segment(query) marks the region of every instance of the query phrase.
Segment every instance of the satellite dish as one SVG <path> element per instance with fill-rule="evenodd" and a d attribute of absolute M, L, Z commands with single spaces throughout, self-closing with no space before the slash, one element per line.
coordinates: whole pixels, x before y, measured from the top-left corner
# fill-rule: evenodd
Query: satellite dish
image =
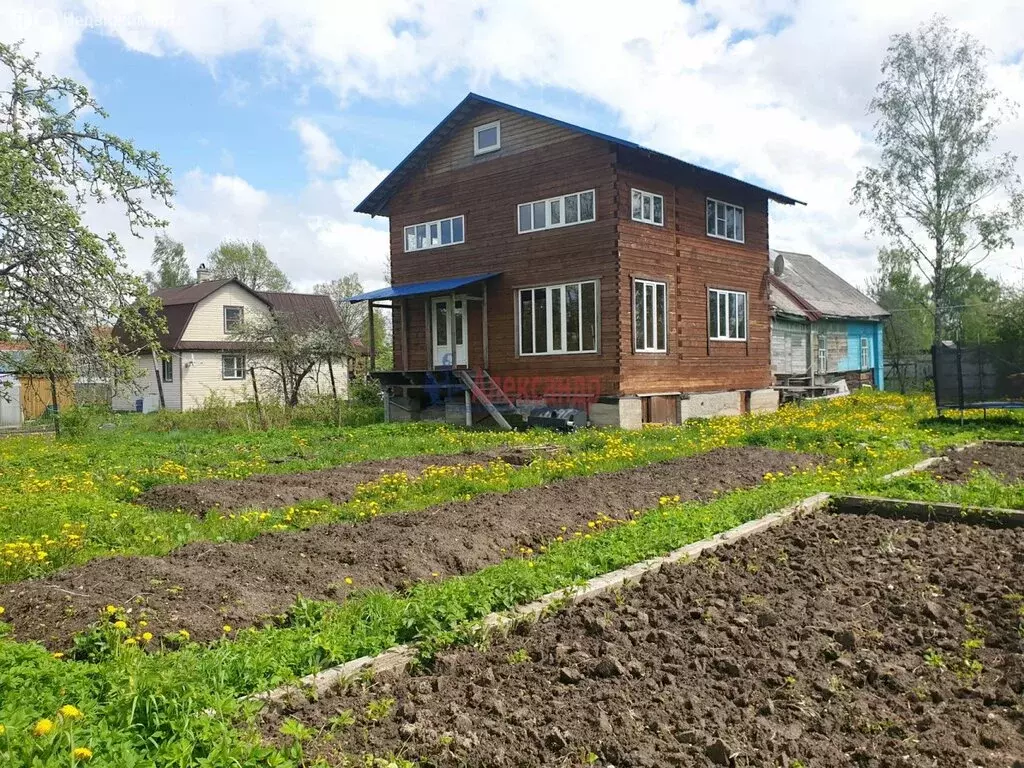
<path fill-rule="evenodd" d="M 785 260 L 784 255 L 780 253 L 776 257 L 774 261 L 773 268 L 773 272 L 777 277 L 781 277 L 785 270 Z"/>

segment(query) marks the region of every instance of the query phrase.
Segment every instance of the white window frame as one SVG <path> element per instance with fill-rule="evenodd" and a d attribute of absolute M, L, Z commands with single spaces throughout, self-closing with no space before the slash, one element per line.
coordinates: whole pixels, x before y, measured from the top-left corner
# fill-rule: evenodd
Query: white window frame
<path fill-rule="evenodd" d="M 517 230 L 520 235 L 539 231 L 595 222 L 597 203 L 595 189 L 589 189 L 550 198 L 517 204 L 515 212 Z M 583 219 L 581 215 L 580 197 L 587 194 L 592 195 L 593 199 L 592 214 L 591 218 Z M 565 222 L 566 200 L 573 197 L 577 197 L 577 220 L 573 222 Z M 542 205 L 545 215 L 545 226 L 537 227 L 533 226 L 535 206 Z M 531 228 L 522 229 L 522 209 L 529 207 Z M 551 212 L 557 207 L 559 219 L 558 223 L 552 224 Z"/>
<path fill-rule="evenodd" d="M 668 345 L 668 332 L 669 300 L 667 282 L 636 278 L 633 282 L 633 321 L 634 351 L 638 353 L 666 353 Z M 648 312 L 648 287 L 653 291 L 653 298 L 650 303 L 654 313 L 654 320 L 652 325 L 654 340 L 653 346 L 646 337 L 642 344 L 639 338 L 637 320 L 639 315 L 646 335 Z M 665 301 L 664 314 L 658 317 L 658 291 L 660 287 L 664 293 Z M 643 306 L 638 308 L 636 292 L 638 287 L 643 287 Z M 664 340 L 664 345 L 659 347 L 657 343 L 659 326 Z"/>
<path fill-rule="evenodd" d="M 868 337 L 862 336 L 860 340 L 860 366 L 861 370 L 867 370 L 872 368 L 870 341 Z"/>
<path fill-rule="evenodd" d="M 174 363 L 173 358 L 163 358 L 161 361 L 161 379 L 162 383 L 174 383 Z"/>
<path fill-rule="evenodd" d="M 236 328 L 244 323 L 244 306 L 234 305 L 224 305 L 223 310 L 223 319 L 224 333 L 227 334 L 232 332 Z M 228 312 L 230 310 L 238 310 L 239 315 L 234 325 L 229 327 Z"/>
<path fill-rule="evenodd" d="M 600 349 L 600 332 L 601 304 L 600 281 L 596 279 L 584 279 L 565 283 L 518 288 L 515 292 L 516 307 L 515 311 L 516 339 L 518 353 L 522 356 L 537 356 L 598 354 Z M 546 328 L 547 330 L 546 351 L 541 352 L 533 351 L 527 352 L 523 351 L 522 334 L 522 294 L 528 291 L 536 295 L 536 291 L 545 291 Z M 579 322 L 578 329 L 580 344 L 580 350 L 567 350 L 568 341 L 566 288 L 576 286 L 579 292 Z M 594 285 L 594 319 L 593 349 L 583 349 L 583 285 Z M 552 320 L 553 310 L 551 296 L 553 290 L 561 291 L 560 312 L 560 349 L 554 350 L 553 325 Z M 536 329 L 536 312 L 532 316 L 531 337 L 535 339 Z"/>
<path fill-rule="evenodd" d="M 501 131 L 500 120 L 480 125 L 474 127 L 474 156 L 490 153 L 500 150 L 501 146 Z M 495 146 L 489 147 L 481 148 L 479 142 L 479 136 L 481 132 L 495 127 L 497 140 Z"/>
<path fill-rule="evenodd" d="M 713 198 L 706 198 L 705 220 L 707 224 L 707 205 L 712 203 L 716 205 L 715 225 L 715 232 L 708 230 L 707 236 L 738 243 L 745 243 L 745 212 L 744 207 Z M 725 233 L 727 226 L 729 209 L 734 212 L 734 216 L 738 214 L 738 218 L 734 219 L 734 228 L 737 224 L 740 231 L 738 237 L 729 237 Z M 721 220 L 724 234 L 718 234 L 718 226 Z M 723 216 L 719 216 L 718 206 L 723 206 Z"/>
<path fill-rule="evenodd" d="M 749 331 L 749 298 L 747 292 L 729 289 L 709 288 L 706 309 L 708 314 L 709 332 L 709 338 L 713 341 L 746 342 Z M 729 300 L 730 296 L 743 297 L 743 324 L 742 335 L 736 336 L 729 335 Z M 719 322 L 717 328 L 712 327 L 711 302 L 711 295 L 715 293 L 718 304 L 718 313 Z M 723 306 L 721 301 L 724 297 L 725 325 L 726 335 L 719 335 L 722 328 Z M 739 305 L 737 297 L 737 327 L 739 324 L 738 310 Z"/>
<path fill-rule="evenodd" d="M 466 243 L 466 234 L 465 215 L 459 215 L 410 225 L 403 227 L 403 238 L 404 252 L 415 252 L 453 246 Z M 447 223 L 452 231 L 452 243 L 441 243 L 444 223 Z M 416 237 L 416 229 L 424 227 L 424 245 L 420 247 L 415 247 Z M 460 240 L 454 240 L 454 224 L 455 220 L 461 220 L 462 236 Z M 431 243 L 431 230 L 436 226 L 438 244 Z M 414 247 L 410 247 L 410 230 L 412 234 Z"/>
<path fill-rule="evenodd" d="M 225 353 L 221 355 L 222 379 L 236 381 L 245 379 L 245 355 L 236 353 Z M 240 365 L 234 366 L 239 375 L 228 376 L 225 366 L 225 363 L 228 358 L 234 358 L 240 362 Z"/>
<path fill-rule="evenodd" d="M 821 346 L 819 340 L 819 346 L 817 351 L 818 359 L 818 370 L 817 372 L 822 374 L 827 373 L 828 365 L 828 351 L 827 346 Z"/>
<path fill-rule="evenodd" d="M 632 220 L 657 226 L 664 226 L 665 208 L 663 195 L 634 188 L 631 191 L 631 198 L 630 200 Z M 654 217 L 654 200 L 657 199 L 661 201 L 661 220 L 657 221 Z M 649 200 L 650 217 L 645 218 L 643 215 L 643 204 L 645 200 Z M 635 201 L 639 195 L 640 201 L 640 212 L 638 216 L 635 206 Z"/>

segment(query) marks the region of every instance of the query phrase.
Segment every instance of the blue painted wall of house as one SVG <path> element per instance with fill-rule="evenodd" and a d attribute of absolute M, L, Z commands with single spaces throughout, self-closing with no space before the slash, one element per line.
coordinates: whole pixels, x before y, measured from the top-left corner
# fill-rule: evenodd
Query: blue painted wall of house
<path fill-rule="evenodd" d="M 875 389 L 884 390 L 883 339 L 883 326 L 881 322 L 863 321 L 846 321 L 841 324 L 845 326 L 847 341 L 847 355 L 836 365 L 835 370 L 839 372 L 855 371 L 862 370 L 861 359 L 861 349 L 862 339 L 868 339 L 868 350 L 870 365 L 873 369 Z"/>

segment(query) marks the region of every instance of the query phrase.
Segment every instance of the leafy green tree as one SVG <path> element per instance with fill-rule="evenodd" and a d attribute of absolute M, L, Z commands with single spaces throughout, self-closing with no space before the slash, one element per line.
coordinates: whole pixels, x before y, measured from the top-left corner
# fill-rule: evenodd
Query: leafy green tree
<path fill-rule="evenodd" d="M 365 291 L 357 273 L 351 273 L 328 283 L 321 283 L 314 286 L 314 293 L 331 296 L 340 315 L 347 339 L 359 339 L 364 345 L 369 346 L 368 304 L 361 302 L 354 305 L 346 300 Z M 376 369 L 385 370 L 393 368 L 393 348 L 389 340 L 389 332 L 385 311 L 374 310 L 374 334 L 376 353 Z"/>
<path fill-rule="evenodd" d="M 38 69 L 35 59 L 21 54 L 19 47 L 0 44 L 0 340 L 28 344 L 33 359 L 53 376 L 69 376 L 84 367 L 118 377 L 133 373 L 135 356 L 101 330 L 118 318 L 125 329 L 144 344 L 154 344 L 160 323 L 144 282 L 128 270 L 122 245 L 113 233 L 98 234 L 85 225 L 81 215 L 86 204 L 102 202 L 123 208 L 131 233 L 164 224 L 146 207 L 154 200 L 168 204 L 173 193 L 169 171 L 155 152 L 139 149 L 130 141 L 103 130 L 94 122 L 108 115 L 83 86 L 73 80 L 48 76 Z"/>
<path fill-rule="evenodd" d="M 946 335 L 958 267 L 971 269 L 993 252 L 1012 245 L 1011 232 L 1024 221 L 1024 193 L 1015 169 L 1016 155 L 992 153 L 995 132 L 1006 112 L 1004 100 L 988 85 L 985 50 L 975 39 L 952 29 L 944 18 L 937 16 L 912 34 L 893 35 L 882 68 L 882 79 L 869 107 L 877 117 L 875 127 L 880 156 L 878 166 L 864 168 L 855 185 L 852 196 L 877 231 L 923 275 L 934 307 L 933 334 L 940 339 Z"/>
<path fill-rule="evenodd" d="M 145 273 L 143 277 L 152 290 L 186 286 L 195 283 L 196 279 L 186 259 L 184 245 L 163 234 L 157 234 L 155 240 L 151 263 L 155 269 Z"/>
<path fill-rule="evenodd" d="M 1017 349 L 1024 349 L 1024 283 L 1014 288 L 1009 288 L 1005 290 L 996 315 L 995 330 L 996 339 L 1001 342 L 1015 345 Z"/>
<path fill-rule="evenodd" d="M 884 355 L 895 376 L 900 392 L 906 392 L 911 381 L 910 368 L 931 345 L 933 312 L 928 289 L 906 264 L 906 260 L 884 249 L 879 253 L 879 271 L 868 281 L 867 294 L 890 313 L 884 328 Z"/>
<path fill-rule="evenodd" d="M 291 287 L 290 281 L 281 269 L 270 258 L 264 245 L 258 241 L 247 243 L 243 241 L 231 240 L 222 243 L 209 254 L 207 261 L 210 270 L 216 278 L 236 278 L 255 291 L 288 291 Z"/>
<path fill-rule="evenodd" d="M 946 334 L 968 344 L 985 343 L 996 339 L 996 324 L 1003 292 L 1003 285 L 997 280 L 989 277 L 979 271 L 963 266 L 958 266 L 950 271 L 949 288 L 949 329 Z"/>

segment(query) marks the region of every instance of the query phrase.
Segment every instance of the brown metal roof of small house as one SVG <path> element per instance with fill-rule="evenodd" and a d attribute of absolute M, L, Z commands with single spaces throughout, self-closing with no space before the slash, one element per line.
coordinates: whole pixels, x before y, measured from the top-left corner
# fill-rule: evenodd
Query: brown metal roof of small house
<path fill-rule="evenodd" d="M 694 172 L 717 179 L 731 181 L 764 194 L 771 199 L 784 204 L 803 204 L 801 201 L 766 188 L 679 159 L 669 155 L 646 148 L 636 143 L 592 130 L 473 93 L 469 93 L 388 175 L 355 209 L 356 212 L 378 215 L 385 214 L 390 200 L 410 177 L 425 165 L 434 151 L 481 108 L 489 106 L 508 110 L 524 116 L 530 117 L 611 143 L 619 148 L 634 151 L 657 162 L 669 172 Z"/>

